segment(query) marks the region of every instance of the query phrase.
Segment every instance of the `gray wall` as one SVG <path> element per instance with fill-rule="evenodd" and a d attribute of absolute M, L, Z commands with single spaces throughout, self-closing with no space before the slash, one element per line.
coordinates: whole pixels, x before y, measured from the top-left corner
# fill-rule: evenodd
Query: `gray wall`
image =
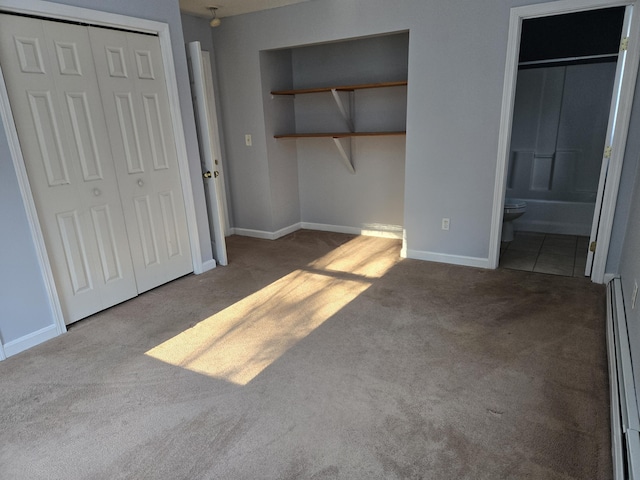
<path fill-rule="evenodd" d="M 0 340 L 4 344 L 46 327 L 54 323 L 45 289 L 45 285 L 39 269 L 34 245 L 18 186 L 17 179 L 9 153 L 4 130 L 0 128 L 0 225 L 3 225 L 0 240 Z"/>
<path fill-rule="evenodd" d="M 181 21 L 185 45 L 191 42 L 196 41 L 200 41 L 202 50 L 210 52 L 213 61 L 213 56 L 214 48 L 212 36 L 212 27 L 210 27 L 208 19 L 186 14 L 181 14 Z"/>
<path fill-rule="evenodd" d="M 270 56 L 290 53 L 289 63 L 278 67 L 280 78 L 266 77 L 263 73 L 264 103 L 270 171 L 279 171 L 280 184 L 272 186 L 272 195 L 294 189 L 298 199 L 297 221 L 358 230 L 386 230 L 391 226 L 400 229 L 403 223 L 405 137 L 379 137 L 342 141 L 351 145 L 356 174 L 349 173 L 332 139 L 272 140 L 271 133 L 347 131 L 349 127 L 339 112 L 330 92 L 317 93 L 293 97 L 269 96 L 267 90 L 278 88 L 287 81 L 294 88 L 345 85 L 406 79 L 409 36 L 404 33 L 261 53 Z M 391 88 L 358 90 L 353 93 L 352 117 L 356 131 L 400 131 L 406 129 L 407 87 Z M 278 168 L 272 161 L 275 148 L 288 150 L 293 155 L 290 168 Z M 274 216 L 279 229 L 292 225 L 293 214 L 279 223 L 277 217 L 282 212 L 274 201 Z M 297 183 L 290 177 L 284 177 L 285 172 L 297 172 Z M 342 100 L 349 106 L 349 94 L 341 93 Z M 278 115 L 273 115 L 274 108 L 278 108 Z"/>
<path fill-rule="evenodd" d="M 392 6 L 381 0 L 316 0 L 292 6 L 227 19 L 213 33 L 217 56 L 228 158 L 235 169 L 232 184 L 234 195 L 243 204 L 234 212 L 237 225 L 247 228 L 268 229 L 273 215 L 267 202 L 269 185 L 265 172 L 269 163 L 261 92 L 259 51 L 336 41 L 409 30 L 409 44 L 404 214 L 408 254 L 418 256 L 425 252 L 452 259 L 458 256 L 488 259 L 502 96 L 510 8 L 531 3 L 525 0 L 454 0 L 446 2 L 427 2 L 420 0 L 405 0 Z M 625 226 L 616 221 L 611 247 L 619 252 Z M 243 135 L 246 131 L 254 134 L 254 145 L 250 150 L 244 146 Z M 449 232 L 440 229 L 443 216 L 452 219 Z M 620 199 L 622 209 L 628 200 L 628 187 Z M 639 151 L 631 149 L 627 156 L 633 163 Z M 299 175 L 307 168 L 301 163 Z"/>
<path fill-rule="evenodd" d="M 264 229 L 269 227 L 271 214 L 265 199 L 268 182 L 259 178 L 268 162 L 267 137 L 265 130 L 258 57 L 261 50 L 284 48 L 409 30 L 407 121 L 404 212 L 402 221 L 406 229 L 408 246 L 410 250 L 484 258 L 488 257 L 492 204 L 508 27 L 509 9 L 515 2 L 475 1 L 427 2 L 416 0 L 407 0 L 392 6 L 380 0 L 318 0 L 274 10 L 225 19 L 221 27 L 212 32 L 216 46 L 228 158 L 235 170 L 232 179 L 234 196 L 242 199 L 242 205 L 235 210 L 236 225 L 247 228 Z M 254 132 L 254 147 L 249 150 L 243 144 L 243 132 Z M 443 216 L 451 219 L 451 231 L 443 232 L 440 226 Z"/>
<path fill-rule="evenodd" d="M 274 232 L 300 222 L 300 200 L 298 186 L 298 172 L 297 151 L 295 142 L 289 141 L 276 141 L 272 138 L 275 133 L 290 132 L 295 130 L 294 98 L 287 96 L 270 96 L 270 90 L 288 89 L 292 87 L 293 72 L 292 55 L 289 49 L 270 52 L 260 52 L 262 89 L 265 129 L 267 141 L 270 202 L 272 221 L 270 232 Z"/>
<path fill-rule="evenodd" d="M 640 79 L 639 75 L 636 85 L 636 93 L 631 117 L 618 198 L 606 271 L 620 274 L 622 284 L 625 309 L 629 333 L 631 354 L 634 365 L 640 364 L 640 298 L 634 309 L 632 306 L 632 297 L 636 281 L 640 286 L 640 218 L 637 214 L 640 204 L 640 134 Z M 634 369 L 635 384 L 640 386 L 640 369 Z"/>
<path fill-rule="evenodd" d="M 625 154 L 614 219 L 611 242 L 607 259 L 606 272 L 619 273 L 621 266 L 633 267 L 636 263 L 637 256 L 633 256 L 630 241 L 626 236 L 627 228 L 631 231 L 635 228 L 640 228 L 640 219 L 634 212 L 632 197 L 640 186 L 637 181 L 638 167 L 640 160 L 640 135 L 636 132 L 640 132 L 640 74 L 637 79 L 635 90 L 636 93 L 629 125 L 629 133 L 625 150 Z M 623 258 L 623 249 L 626 243 L 626 252 Z"/>
<path fill-rule="evenodd" d="M 1 242 L 2 252 L 2 267 L 0 271 L 0 288 L 2 292 L 0 307 L 0 335 L 4 344 L 45 327 L 53 324 L 53 319 L 44 290 L 42 278 L 38 268 L 32 239 L 26 224 L 26 214 L 16 183 L 14 170 L 6 142 L 4 126 L 0 126 L 0 170 L 2 174 L 2 188 L 0 192 L 0 219 L 5 220 Z M 169 23 L 175 65 L 178 82 L 179 97 L 186 140 L 188 158 L 193 186 L 200 245 L 203 253 L 203 261 L 211 260 L 212 256 L 208 225 L 201 178 L 201 172 L 185 52 L 179 8 L 177 0 L 154 0 L 152 7 L 147 0 L 115 0 L 108 2 L 97 0 L 61 0 L 60 3 Z"/>
<path fill-rule="evenodd" d="M 631 354 L 634 365 L 640 364 L 640 297 L 633 309 L 632 301 L 635 284 L 640 285 L 640 219 L 636 213 L 640 207 L 640 173 L 637 168 L 637 157 L 624 167 L 628 173 L 627 179 L 634 181 L 632 188 L 628 189 L 628 183 L 621 185 L 620 194 L 631 195 L 631 201 L 627 203 L 619 195 L 618 204 L 623 201 L 623 208 L 618 208 L 615 219 L 614 232 L 623 223 L 626 227 L 622 248 L 618 250 L 616 245 L 611 245 L 609 262 L 616 262 L 616 270 L 611 270 L 619 273 L 621 277 L 625 310 L 627 318 L 627 325 L 629 332 Z M 632 136 L 632 132 L 637 132 L 640 127 L 640 122 L 638 116 L 634 114 L 631 125 L 634 129 L 630 133 L 629 141 L 627 143 L 627 151 L 631 149 L 638 151 L 638 134 Z M 634 368 L 635 385 L 640 385 L 640 369 Z"/>
<path fill-rule="evenodd" d="M 637 365 L 640 360 L 640 298 L 633 309 L 632 306 L 632 297 L 635 283 L 640 284 L 640 222 L 636 215 L 630 219 L 624 244 L 621 254 L 620 271 L 627 322 L 629 332 L 632 361 Z M 630 205 L 631 211 L 637 211 L 640 207 L 640 183 L 637 175 L 632 201 Z M 640 369 L 635 368 L 634 373 L 635 381 L 636 385 L 640 385 Z"/>

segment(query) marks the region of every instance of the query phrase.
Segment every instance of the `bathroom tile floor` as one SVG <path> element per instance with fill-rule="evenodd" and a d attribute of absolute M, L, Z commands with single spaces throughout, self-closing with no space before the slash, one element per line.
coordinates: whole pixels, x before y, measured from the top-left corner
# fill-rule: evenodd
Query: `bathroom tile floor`
<path fill-rule="evenodd" d="M 584 276 L 589 241 L 588 237 L 569 235 L 550 234 L 520 231 L 515 233 L 513 242 L 502 242 L 499 266 L 503 268 L 536 272 L 556 275 L 580 277 Z"/>

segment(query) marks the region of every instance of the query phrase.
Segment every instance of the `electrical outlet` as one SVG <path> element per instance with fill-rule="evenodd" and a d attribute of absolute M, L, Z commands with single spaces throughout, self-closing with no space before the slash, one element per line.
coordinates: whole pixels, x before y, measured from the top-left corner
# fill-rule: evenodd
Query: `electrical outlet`
<path fill-rule="evenodd" d="M 245 145 L 248 146 L 252 146 L 252 136 L 249 134 L 245 134 Z"/>
<path fill-rule="evenodd" d="M 443 218 L 442 221 L 442 230 L 449 230 L 450 223 L 450 219 L 448 218 Z"/>
<path fill-rule="evenodd" d="M 632 309 L 635 309 L 636 302 L 638 291 L 638 285 L 637 281 L 638 280 L 634 281 L 634 288 L 632 296 Z"/>

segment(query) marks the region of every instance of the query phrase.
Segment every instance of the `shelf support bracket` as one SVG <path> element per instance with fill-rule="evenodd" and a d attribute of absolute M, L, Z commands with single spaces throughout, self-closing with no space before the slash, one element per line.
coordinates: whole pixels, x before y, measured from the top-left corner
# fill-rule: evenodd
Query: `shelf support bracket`
<path fill-rule="evenodd" d="M 349 171 L 353 174 L 355 174 L 355 171 L 352 160 L 352 138 L 348 138 L 332 137 L 340 154 L 342 160 L 345 165 Z"/>
<path fill-rule="evenodd" d="M 344 104 L 337 89 L 333 88 L 332 87 L 331 92 L 339 110 L 346 122 L 350 131 L 355 132 L 353 120 L 351 114 L 351 109 L 353 102 L 353 91 L 348 92 L 349 96 L 349 108 L 347 109 Z"/>

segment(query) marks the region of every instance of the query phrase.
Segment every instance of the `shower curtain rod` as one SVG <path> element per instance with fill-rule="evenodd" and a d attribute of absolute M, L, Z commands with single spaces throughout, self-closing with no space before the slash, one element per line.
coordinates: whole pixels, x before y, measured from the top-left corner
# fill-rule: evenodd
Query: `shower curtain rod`
<path fill-rule="evenodd" d="M 618 54 L 614 53 L 615 54 L 607 54 L 593 55 L 570 57 L 551 59 L 543 60 L 539 60 L 524 62 L 519 62 L 518 66 L 531 66 L 544 65 L 558 63 L 566 63 L 584 61 L 592 61 L 608 59 L 617 58 Z"/>

